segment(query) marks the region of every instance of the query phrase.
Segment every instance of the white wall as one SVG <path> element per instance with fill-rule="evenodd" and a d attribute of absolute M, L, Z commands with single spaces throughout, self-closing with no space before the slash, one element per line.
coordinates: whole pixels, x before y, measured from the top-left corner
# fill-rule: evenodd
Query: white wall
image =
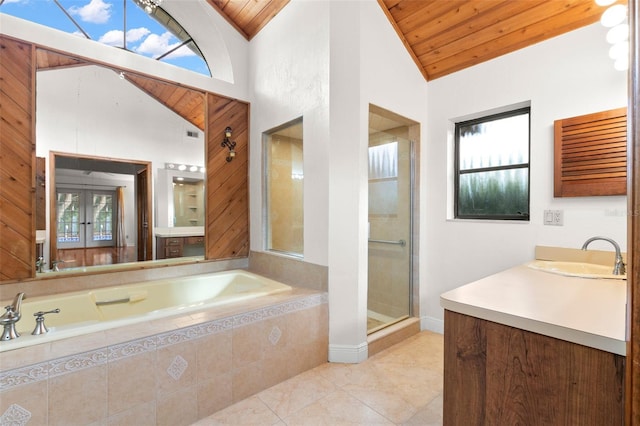
<path fill-rule="evenodd" d="M 328 223 L 327 217 L 328 189 L 329 75 L 329 19 L 327 2 L 294 1 L 286 6 L 252 41 L 250 47 L 251 66 L 250 85 L 253 94 L 251 102 L 250 156 L 251 250 L 262 251 L 265 246 L 263 231 L 262 162 L 262 133 L 299 117 L 303 117 L 304 197 L 304 257 L 306 261 L 321 265 L 327 265 L 327 245 Z"/>
<path fill-rule="evenodd" d="M 601 197 L 553 198 L 553 120 L 626 106 L 626 74 L 613 69 L 605 39 L 606 31 L 598 23 L 485 63 L 430 82 L 427 115 L 427 144 L 422 153 L 423 167 L 423 186 L 427 188 L 423 206 L 427 217 L 421 240 L 427 248 L 421 254 L 421 306 L 423 310 L 423 326 L 437 330 L 442 328 L 443 311 L 439 305 L 439 294 L 491 274 L 533 259 L 535 245 L 545 245 L 579 248 L 589 236 L 602 235 L 612 237 L 624 247 L 626 243 L 626 196 Z M 531 102 L 531 223 L 460 221 L 450 219 L 453 122 L 460 118 L 526 101 Z M 560 209 L 564 211 L 564 227 L 542 225 L 544 209 Z M 594 244 L 592 248 L 612 250 L 612 246 Z"/>
<path fill-rule="evenodd" d="M 426 105 L 426 83 L 390 25 L 376 1 L 316 1 L 294 0 L 251 42 L 251 84 L 254 91 L 252 103 L 251 155 L 251 250 L 263 250 L 262 220 L 261 133 L 303 115 L 304 179 L 304 261 L 329 266 L 330 338 L 330 359 L 334 361 L 357 362 L 366 357 L 367 233 L 367 177 L 368 105 L 372 103 L 418 121 L 423 121 Z"/>

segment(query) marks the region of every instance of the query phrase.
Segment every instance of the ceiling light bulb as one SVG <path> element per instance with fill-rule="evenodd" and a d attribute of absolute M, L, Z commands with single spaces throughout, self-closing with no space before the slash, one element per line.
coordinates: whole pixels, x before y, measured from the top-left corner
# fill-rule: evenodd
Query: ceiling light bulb
<path fill-rule="evenodd" d="M 202 173 L 204 173 L 206 171 L 205 167 L 201 167 L 199 171 Z"/>
<path fill-rule="evenodd" d="M 198 169 L 198 167 L 194 165 L 190 167 L 189 170 L 191 172 L 196 172 Z"/>
<path fill-rule="evenodd" d="M 625 23 L 612 27 L 607 33 L 606 40 L 611 44 L 615 44 L 627 40 L 629 36 L 629 25 Z"/>
<path fill-rule="evenodd" d="M 187 166 L 186 168 L 186 165 L 179 165 L 178 170 L 182 171 L 186 170 Z"/>
<path fill-rule="evenodd" d="M 609 54 L 610 58 L 615 60 L 623 58 L 628 57 L 629 53 L 629 44 L 627 41 L 623 41 L 612 46 L 609 50 Z"/>
<path fill-rule="evenodd" d="M 626 6 L 620 4 L 609 7 L 602 15 L 600 21 L 603 26 L 608 27 L 612 27 L 621 23 L 625 20 L 627 12 Z"/>
<path fill-rule="evenodd" d="M 610 5 L 616 2 L 618 0 L 595 0 L 595 3 L 599 6 L 603 6 L 605 7 Z"/>

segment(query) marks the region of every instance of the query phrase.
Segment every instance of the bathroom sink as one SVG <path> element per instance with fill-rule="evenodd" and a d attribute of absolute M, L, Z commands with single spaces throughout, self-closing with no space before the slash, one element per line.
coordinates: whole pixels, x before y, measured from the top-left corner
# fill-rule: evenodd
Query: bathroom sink
<path fill-rule="evenodd" d="M 527 264 L 528 267 L 534 269 L 561 275 L 588 278 L 615 279 L 626 279 L 626 274 L 622 275 L 614 275 L 612 272 L 613 266 L 604 265 L 581 262 L 557 261 L 535 260 Z"/>

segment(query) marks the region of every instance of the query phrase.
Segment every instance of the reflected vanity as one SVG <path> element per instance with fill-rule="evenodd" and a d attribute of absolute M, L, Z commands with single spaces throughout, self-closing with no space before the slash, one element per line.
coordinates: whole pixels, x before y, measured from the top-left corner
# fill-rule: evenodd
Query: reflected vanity
<path fill-rule="evenodd" d="M 203 171 L 188 171 L 197 169 L 204 170 L 196 166 L 178 165 L 171 163 L 167 163 L 164 169 L 158 169 L 157 176 L 157 188 L 156 201 L 158 209 L 157 221 L 158 226 L 154 231 L 156 239 L 156 259 L 164 259 L 182 257 L 204 256 L 204 202 L 205 192 Z"/>

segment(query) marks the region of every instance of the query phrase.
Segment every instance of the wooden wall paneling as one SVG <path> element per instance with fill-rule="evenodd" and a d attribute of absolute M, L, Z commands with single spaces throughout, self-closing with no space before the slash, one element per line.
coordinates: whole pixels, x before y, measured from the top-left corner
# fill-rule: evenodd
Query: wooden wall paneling
<path fill-rule="evenodd" d="M 33 213 L 35 209 L 35 130 L 33 113 L 35 105 L 35 66 L 35 52 L 31 44 L 0 36 L 0 119 L 0 213 L 0 280 L 14 280 L 28 278 L 35 275 L 35 217 Z"/>
<path fill-rule="evenodd" d="M 628 261 L 627 272 L 627 358 L 625 388 L 625 424 L 630 425 L 640 425 L 640 135 L 640 6 L 637 0 L 630 0 L 628 14 L 631 31 L 630 36 L 631 53 L 628 91 L 629 89 L 628 110 L 628 185 L 627 200 L 628 206 L 627 247 L 627 257 Z"/>
<path fill-rule="evenodd" d="M 206 172 L 207 176 L 206 221 L 206 234 L 205 255 L 207 259 L 216 259 L 248 256 L 249 250 L 248 149 L 248 140 L 249 108 L 245 103 L 207 93 L 207 157 Z M 227 126 L 232 128 L 232 140 L 236 142 L 236 157 L 230 162 L 225 161 L 229 150 L 221 145 L 224 135 L 224 131 Z"/>

